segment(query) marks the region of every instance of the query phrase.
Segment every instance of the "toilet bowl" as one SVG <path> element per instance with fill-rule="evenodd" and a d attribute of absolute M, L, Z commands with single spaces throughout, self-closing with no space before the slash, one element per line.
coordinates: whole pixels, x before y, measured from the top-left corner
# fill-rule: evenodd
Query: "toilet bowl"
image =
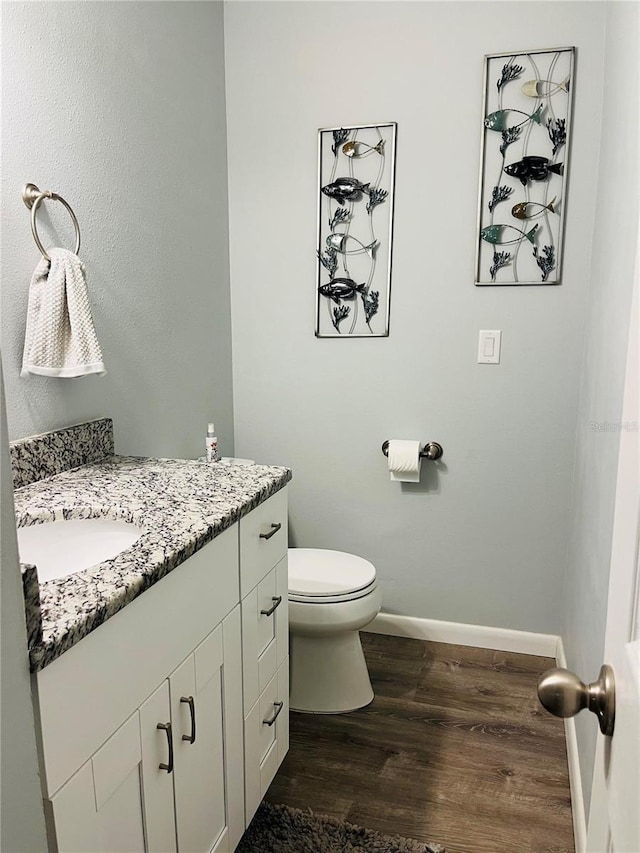
<path fill-rule="evenodd" d="M 290 710 L 311 713 L 340 713 L 358 709 L 370 703 L 374 696 L 358 631 L 369 624 L 381 608 L 382 594 L 377 584 L 375 567 L 365 559 L 344 552 L 320 549 L 290 548 L 288 552 L 290 659 Z"/>

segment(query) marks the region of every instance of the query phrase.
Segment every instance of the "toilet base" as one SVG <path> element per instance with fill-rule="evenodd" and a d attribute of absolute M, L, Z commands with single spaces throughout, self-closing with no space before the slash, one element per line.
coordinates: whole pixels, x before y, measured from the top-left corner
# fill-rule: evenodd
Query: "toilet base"
<path fill-rule="evenodd" d="M 290 638 L 290 710 L 307 713 L 326 714 L 343 713 L 359 709 L 371 703 L 374 696 L 358 631 L 352 631 L 324 636 L 308 636 L 291 633 Z"/>

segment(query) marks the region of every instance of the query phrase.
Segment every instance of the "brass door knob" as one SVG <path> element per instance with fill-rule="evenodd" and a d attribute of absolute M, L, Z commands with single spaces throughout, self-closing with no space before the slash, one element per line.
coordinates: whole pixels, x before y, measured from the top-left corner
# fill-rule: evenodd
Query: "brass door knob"
<path fill-rule="evenodd" d="M 601 733 L 607 736 L 613 736 L 615 717 L 615 684 L 613 670 L 609 665 L 602 665 L 598 679 L 592 683 L 586 684 L 575 674 L 566 669 L 560 668 L 551 669 L 542 674 L 538 682 L 537 689 L 538 697 L 543 707 L 553 715 L 564 718 L 572 717 L 582 710 L 587 708 L 598 716 Z"/>

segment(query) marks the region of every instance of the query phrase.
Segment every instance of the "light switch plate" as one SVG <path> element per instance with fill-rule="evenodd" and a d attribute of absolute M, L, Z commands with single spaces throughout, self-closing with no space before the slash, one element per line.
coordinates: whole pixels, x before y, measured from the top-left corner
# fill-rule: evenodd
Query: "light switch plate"
<path fill-rule="evenodd" d="M 477 361 L 481 364 L 496 364 L 500 363 L 501 342 L 501 330 L 480 330 L 479 335 L 478 354 Z"/>

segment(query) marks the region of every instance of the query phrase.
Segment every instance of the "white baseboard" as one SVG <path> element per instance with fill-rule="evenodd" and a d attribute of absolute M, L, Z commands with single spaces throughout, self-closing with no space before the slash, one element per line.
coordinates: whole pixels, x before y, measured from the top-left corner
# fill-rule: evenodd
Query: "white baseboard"
<path fill-rule="evenodd" d="M 420 618 L 380 612 L 366 628 L 368 632 L 446 643 L 556 658 L 557 649 L 560 638 L 556 635 L 527 632 L 522 631 Z"/>
<path fill-rule="evenodd" d="M 572 809 L 575 849 L 577 853 L 586 853 L 587 826 L 577 739 L 575 718 L 564 719 Z M 562 637 L 558 637 L 556 659 L 558 667 L 567 668 L 567 662 Z"/>

